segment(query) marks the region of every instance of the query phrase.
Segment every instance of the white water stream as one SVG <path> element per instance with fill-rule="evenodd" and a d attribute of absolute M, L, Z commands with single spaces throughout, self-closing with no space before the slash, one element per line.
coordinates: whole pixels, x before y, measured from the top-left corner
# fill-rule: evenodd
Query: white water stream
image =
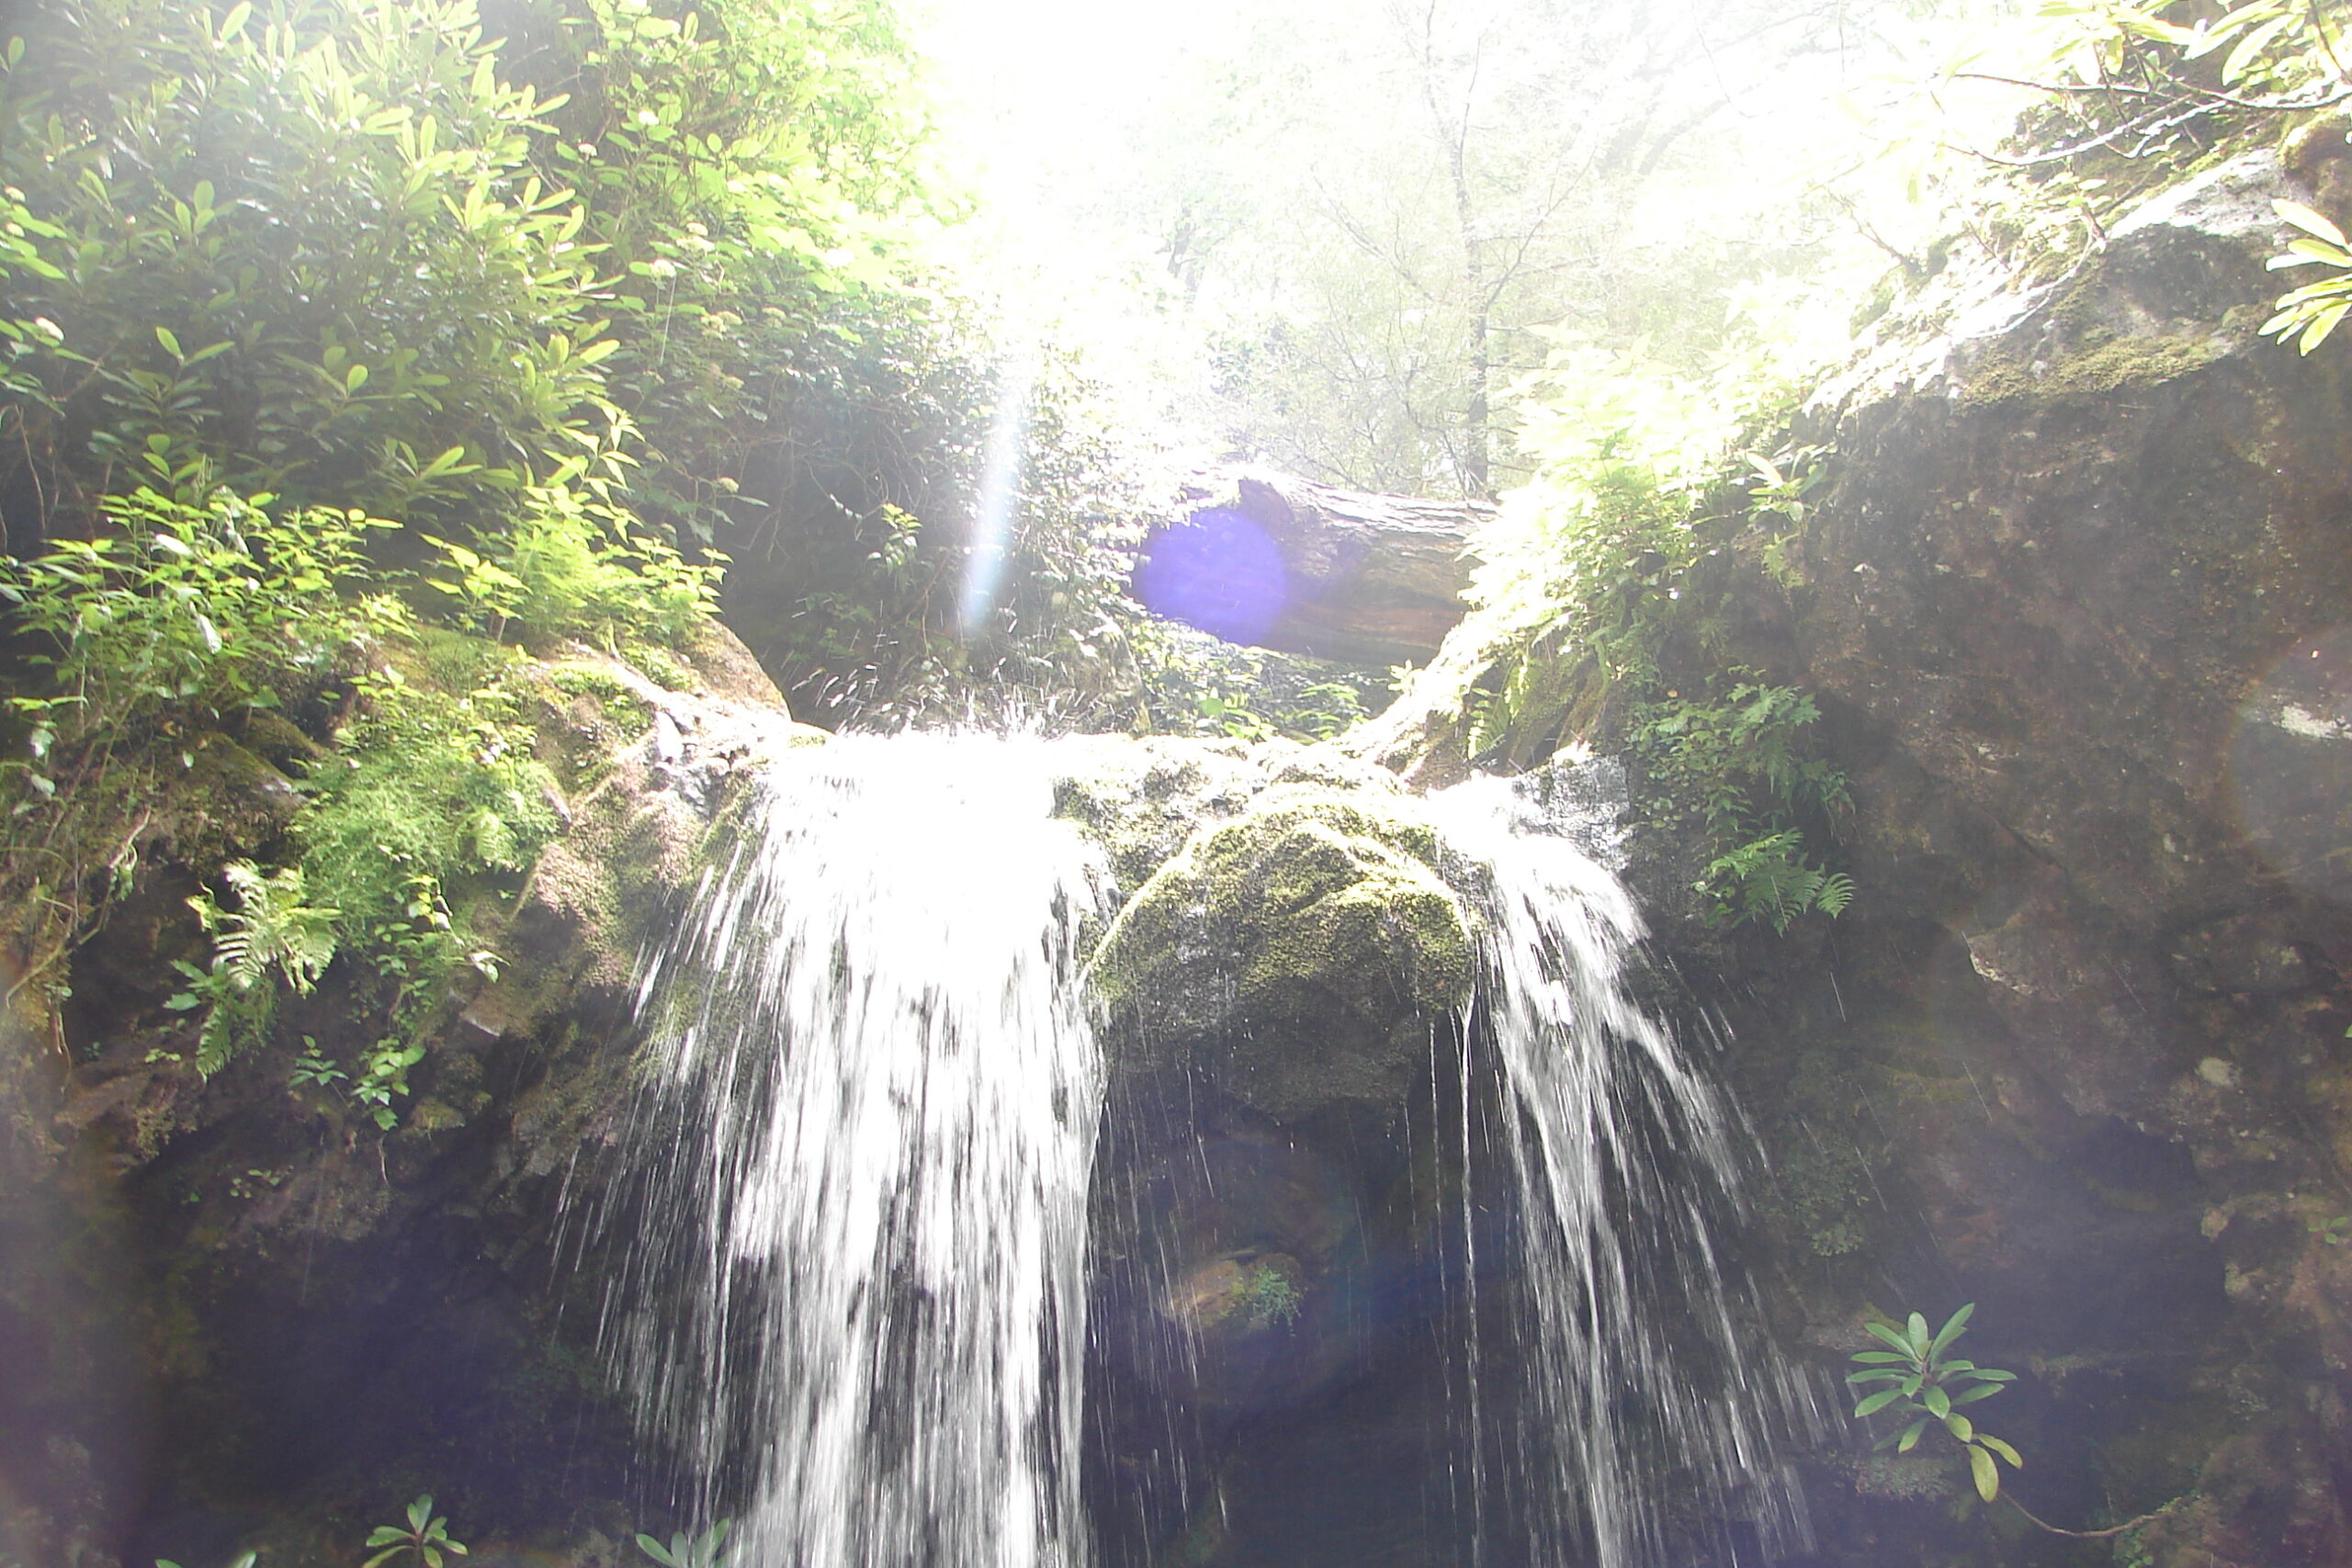
<path fill-rule="evenodd" d="M 1077 1459 L 1087 1189 L 1102 1072 L 1073 983 L 1079 919 L 1102 896 L 1097 859 L 1066 824 L 1050 819 L 1050 777 L 1033 740 L 914 736 L 842 739 L 775 762 L 725 869 L 706 881 L 682 930 L 645 967 L 639 1008 L 655 1032 L 634 1148 L 650 1166 L 618 1355 L 649 1418 L 703 1476 L 747 1461 L 756 1477 L 735 1561 L 753 1568 L 1052 1568 L 1084 1559 Z"/>
<path fill-rule="evenodd" d="M 1529 1380 L 1518 1396 L 1537 1418 L 1502 1462 L 1518 1465 L 1534 1541 L 1559 1547 L 1585 1533 L 1595 1568 L 1635 1568 L 1668 1561 L 1668 1521 L 1694 1502 L 1745 1513 L 1767 1560 L 1811 1544 L 1799 1490 L 1773 1457 L 1773 1436 L 1810 1411 L 1812 1395 L 1781 1358 L 1758 1340 L 1753 1303 L 1726 1279 L 1717 1238 L 1741 1211 L 1739 1151 L 1730 1112 L 1664 1026 L 1629 996 L 1626 967 L 1643 924 L 1625 885 L 1567 840 L 1539 829 L 1505 779 L 1479 779 L 1430 797 L 1427 806 L 1450 852 L 1463 858 L 1484 919 L 1474 1037 L 1487 1042 L 1506 1091 L 1499 1099 L 1504 1171 L 1518 1213 L 1514 1375 Z"/>
<path fill-rule="evenodd" d="M 705 1488 L 685 1504 L 707 1521 L 723 1507 L 711 1477 L 745 1477 L 738 1568 L 1085 1568 L 1090 1546 L 1079 1490 L 1089 1181 L 1105 1074 L 1076 988 L 1078 930 L 1108 892 L 1101 859 L 1049 812 L 1057 748 L 1035 740 L 921 736 L 837 739 L 774 762 L 735 844 L 667 944 L 645 964 L 639 1003 L 650 1041 L 630 1142 L 633 1238 L 608 1337 L 644 1415 Z M 1500 784 L 1434 796 L 1428 806 L 1484 916 L 1483 976 L 1463 1071 L 1499 1072 L 1501 1092 L 1461 1097 L 1505 1106 L 1472 1161 L 1473 1179 L 1502 1183 L 1516 1215 L 1514 1398 L 1538 1418 L 1507 1453 L 1479 1434 L 1492 1347 L 1466 1348 L 1470 1484 L 1510 1477 L 1535 1562 L 1641 1568 L 1665 1560 L 1670 1515 L 1730 1504 L 1750 1517 L 1768 1556 L 1803 1534 L 1770 1459 L 1769 1434 L 1798 1397 L 1744 1327 L 1716 1255 L 1717 1225 L 1736 1205 L 1736 1143 L 1724 1111 L 1663 1028 L 1625 996 L 1623 969 L 1639 921 L 1622 885 L 1564 840 L 1526 832 Z"/>

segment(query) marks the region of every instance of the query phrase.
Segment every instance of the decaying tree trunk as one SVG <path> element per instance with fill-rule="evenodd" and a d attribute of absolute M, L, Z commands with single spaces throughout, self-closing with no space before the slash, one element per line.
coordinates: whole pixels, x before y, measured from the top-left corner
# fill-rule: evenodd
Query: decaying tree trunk
<path fill-rule="evenodd" d="M 1187 486 L 1182 496 L 1187 520 L 1213 512 L 1235 513 L 1262 533 L 1279 552 L 1287 579 L 1283 609 L 1255 643 L 1272 649 L 1370 667 L 1427 660 L 1464 613 L 1464 594 L 1474 561 L 1466 552 L 1472 531 L 1495 510 L 1487 502 L 1429 500 L 1348 491 L 1268 470 L 1236 470 L 1211 476 Z"/>

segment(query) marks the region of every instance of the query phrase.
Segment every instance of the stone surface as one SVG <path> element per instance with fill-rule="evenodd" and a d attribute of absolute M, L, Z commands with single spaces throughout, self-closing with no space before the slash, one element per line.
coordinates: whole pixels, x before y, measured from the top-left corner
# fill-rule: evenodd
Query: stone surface
<path fill-rule="evenodd" d="M 1317 784 L 1276 784 L 1236 818 L 1201 829 L 1132 896 L 1112 924 L 1089 969 L 1091 982 L 1137 1069 L 1192 1066 L 1238 1101 L 1279 1120 L 1345 1101 L 1394 1105 L 1429 1062 L 1431 1037 L 1467 996 L 1472 954 L 1467 911 L 1437 871 L 1438 841 L 1401 798 L 1355 794 Z"/>

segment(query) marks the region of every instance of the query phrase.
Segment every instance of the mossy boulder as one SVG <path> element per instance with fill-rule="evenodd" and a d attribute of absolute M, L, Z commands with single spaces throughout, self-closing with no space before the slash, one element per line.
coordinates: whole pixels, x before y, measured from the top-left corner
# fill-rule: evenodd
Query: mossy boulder
<path fill-rule="evenodd" d="M 1203 828 L 1134 894 L 1114 921 L 1089 971 L 1094 994 L 1108 1017 L 1117 1066 L 1144 1070 L 1187 1069 L 1205 1074 L 1222 1092 L 1262 1113 L 1286 1121 L 1340 1102 L 1396 1103 L 1428 1058 L 1430 1035 L 1463 1003 L 1471 982 L 1471 917 L 1440 873 L 1437 839 L 1404 799 L 1301 782 L 1269 787 L 1238 817 Z"/>

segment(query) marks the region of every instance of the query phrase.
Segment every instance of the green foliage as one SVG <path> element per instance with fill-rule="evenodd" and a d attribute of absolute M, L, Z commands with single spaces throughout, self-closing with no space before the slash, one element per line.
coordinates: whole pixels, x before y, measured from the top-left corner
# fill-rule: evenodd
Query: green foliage
<path fill-rule="evenodd" d="M 2334 275 L 2290 291 L 2277 301 L 2274 315 L 2262 326 L 2263 334 L 2277 334 L 2282 344 L 2293 340 L 2304 355 L 2324 342 L 2352 308 L 2352 246 L 2335 223 L 2305 205 L 2288 201 L 2272 202 L 2278 215 L 2305 233 L 2290 243 L 2287 254 L 2272 257 L 2267 265 L 2275 270 L 2317 264 L 2335 269 Z"/>
<path fill-rule="evenodd" d="M 374 1528 L 364 1544 L 368 1548 L 382 1548 L 368 1559 L 363 1568 L 376 1568 L 401 1555 L 409 1555 L 419 1568 L 443 1568 L 445 1555 L 468 1555 L 468 1548 L 447 1536 L 446 1517 L 434 1515 L 432 1495 L 424 1494 L 406 1509 L 405 1525 L 384 1525 Z"/>
<path fill-rule="evenodd" d="M 1253 1329 L 1292 1322 L 1301 1312 L 1304 1299 L 1296 1286 L 1282 1269 L 1261 1263 L 1246 1270 L 1231 1299 L 1234 1314 Z"/>
<path fill-rule="evenodd" d="M 362 1073 L 347 1091 L 352 1101 L 365 1108 L 379 1128 L 389 1131 L 398 1123 L 398 1113 L 392 1107 L 392 1100 L 409 1096 L 407 1071 L 423 1059 L 425 1052 L 423 1044 L 387 1039 L 363 1057 Z"/>
<path fill-rule="evenodd" d="M 1333 739 L 1365 716 L 1371 682 L 1331 665 L 1261 649 L 1239 647 L 1170 623 L 1147 621 L 1126 629 L 1123 640 L 1135 668 L 1135 709 L 1111 716 L 1125 718 L 1139 733 L 1186 734 L 1253 742 L 1276 737 L 1309 743 Z"/>
<path fill-rule="evenodd" d="M 444 891 L 459 879 L 521 872 L 559 829 L 554 778 L 532 753 L 533 737 L 519 718 L 520 693 L 503 676 L 461 697 L 413 685 L 389 667 L 356 682 L 356 712 L 337 737 L 338 755 L 313 773 L 295 830 L 312 885 L 334 892 L 344 946 L 372 965 L 375 1004 L 394 1045 L 413 1046 L 456 969 L 466 964 L 486 971 L 494 960 L 455 929 Z"/>
<path fill-rule="evenodd" d="M 634 531 L 630 513 L 594 494 L 610 488 L 590 479 L 587 495 L 565 486 L 529 486 L 507 525 L 481 540 L 479 550 L 435 537 L 430 541 L 444 558 L 441 572 L 426 581 L 456 604 L 461 619 L 503 637 L 511 626 L 539 637 L 581 636 L 611 647 L 623 636 L 679 638 L 716 611 L 724 557 L 709 550 L 692 562 L 663 539 Z"/>
<path fill-rule="evenodd" d="M 1760 920 L 1781 931 L 1808 908 L 1835 917 L 1851 901 L 1851 877 L 1808 863 L 1799 818 L 1834 815 L 1850 805 L 1843 774 L 1806 751 L 1803 736 L 1819 716 L 1812 696 L 1794 688 L 1742 681 L 1716 701 L 1698 701 L 1674 696 L 1636 706 L 1627 726 L 1626 739 L 1659 794 L 1643 803 L 1655 818 L 1692 819 L 1713 852 L 1695 889 L 1723 923 Z"/>
<path fill-rule="evenodd" d="M 1932 1335 L 1924 1315 L 1915 1312 L 1901 1327 L 1875 1321 L 1864 1326 L 1885 1348 L 1854 1353 L 1851 1359 L 1861 1368 L 1845 1379 L 1857 1393 L 1876 1383 L 1884 1385 L 1859 1397 L 1853 1414 L 1858 1419 L 1889 1410 L 1907 1423 L 1880 1439 L 1877 1448 L 1908 1453 L 1931 1426 L 1941 1428 L 1966 1453 L 1978 1495 L 1988 1504 L 2000 1492 L 1996 1458 L 2015 1468 L 2022 1467 L 2018 1452 L 2007 1442 L 1979 1430 L 1959 1408 L 1994 1395 L 2016 1377 L 2013 1372 L 1983 1367 L 1949 1354 L 1975 1309 L 1970 1303 L 1961 1307 Z"/>
<path fill-rule="evenodd" d="M 665 1568 L 723 1568 L 728 1557 L 723 1545 L 732 1521 L 722 1518 L 699 1536 L 674 1532 L 666 1545 L 651 1535 L 640 1532 L 634 1539 L 641 1552 Z"/>
<path fill-rule="evenodd" d="M 254 1551 L 245 1551 L 228 1564 L 226 1568 L 254 1568 L 258 1560 L 258 1553 Z M 156 1560 L 156 1568 L 178 1568 L 177 1564 L 165 1560 Z"/>
<path fill-rule="evenodd" d="M 336 1083 L 345 1081 L 349 1076 L 322 1053 L 314 1037 L 306 1034 L 303 1038 L 303 1049 L 288 1078 L 288 1089 L 309 1087 L 330 1089 Z"/>
<path fill-rule="evenodd" d="M 362 546 L 369 534 L 398 526 L 363 513 L 322 508 L 271 513 L 268 496 L 247 499 L 216 488 L 197 503 L 175 500 L 144 486 L 129 496 L 107 497 L 102 510 L 118 531 L 94 540 L 61 540 L 33 561 L 0 559 L 0 596 L 40 648 L 28 660 L 49 676 L 47 692 L 11 697 L 10 707 L 28 726 L 24 782 L 42 795 L 54 793 L 46 765 L 177 720 L 230 717 L 242 710 L 272 707 L 331 674 L 355 651 L 408 626 L 407 612 L 387 594 L 358 592 L 373 583 Z"/>
<path fill-rule="evenodd" d="M 2348 80 L 2325 17 L 2332 10 L 2341 29 L 2342 6 L 2304 0 L 2255 0 L 2193 12 L 2162 0 L 2045 0 L 2041 15 L 2057 27 L 2042 85 L 2051 96 L 2022 129 L 2029 167 L 2095 160 L 2100 168 L 2139 161 L 2159 176 L 2249 129 L 2344 101 Z"/>
<path fill-rule="evenodd" d="M 74 0 L 45 15 L 0 84 L 0 170 L 57 236 L 50 258 L 61 276 L 35 277 L 14 303 L 56 323 L 57 338 L 35 361 L 44 401 L 19 407 L 33 465 L 50 479 L 51 515 L 113 485 L 113 472 L 159 456 L 174 467 L 200 456 L 235 487 L 416 519 L 481 515 L 526 479 L 582 450 L 604 455 L 625 423 L 603 393 L 594 259 L 581 243 L 582 204 L 536 168 L 531 153 L 557 101 L 500 80 L 470 0 L 273 0 L 224 14 L 171 0 Z"/>
<path fill-rule="evenodd" d="M 175 965 L 188 985 L 167 999 L 166 1006 L 177 1010 L 203 1010 L 195 1065 L 199 1075 L 209 1077 L 265 1033 L 275 1010 L 276 981 L 280 978 L 299 995 L 308 995 L 334 954 L 337 909 L 306 905 L 303 870 L 291 865 L 266 874 L 251 862 L 232 862 L 222 873 L 240 907 L 224 910 L 208 889 L 187 899 L 204 931 L 214 938 L 213 957 L 206 970 L 180 960 Z"/>

